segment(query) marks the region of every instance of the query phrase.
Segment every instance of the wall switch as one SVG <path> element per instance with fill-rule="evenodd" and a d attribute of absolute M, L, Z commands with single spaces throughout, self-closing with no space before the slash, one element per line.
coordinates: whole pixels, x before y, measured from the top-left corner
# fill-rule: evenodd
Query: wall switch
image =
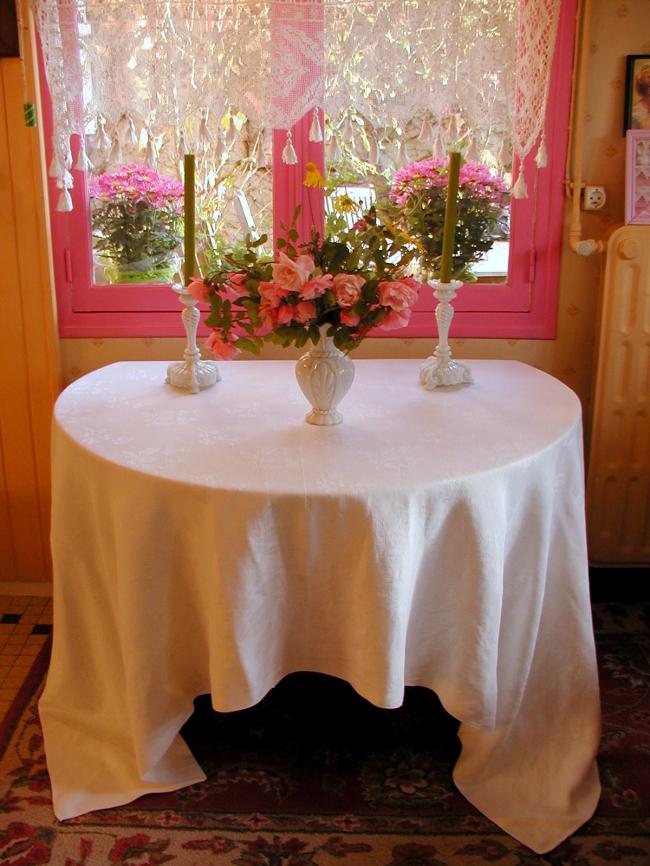
<path fill-rule="evenodd" d="M 587 185 L 584 187 L 583 198 L 583 206 L 585 210 L 599 210 L 606 204 L 606 194 L 603 186 L 593 186 Z"/>

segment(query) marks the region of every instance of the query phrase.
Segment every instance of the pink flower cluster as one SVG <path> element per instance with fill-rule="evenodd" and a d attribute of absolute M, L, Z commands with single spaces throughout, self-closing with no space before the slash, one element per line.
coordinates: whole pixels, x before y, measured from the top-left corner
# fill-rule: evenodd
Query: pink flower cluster
<path fill-rule="evenodd" d="M 258 337 L 263 337 L 284 325 L 308 326 L 317 322 L 327 321 L 322 316 L 337 314 L 338 323 L 353 330 L 362 325 L 362 316 L 373 310 L 382 312 L 378 327 L 385 330 L 401 328 L 408 324 L 412 307 L 417 300 L 420 284 L 410 277 L 380 281 L 377 285 L 376 301 L 368 303 L 363 294 L 367 279 L 363 275 L 343 272 L 338 274 L 322 273 L 311 255 L 302 254 L 293 259 L 280 251 L 277 261 L 271 265 L 272 280 L 257 281 L 254 300 L 257 302 L 259 325 L 256 331 Z M 207 344 L 214 355 L 222 359 L 230 359 L 237 353 L 236 336 L 217 328 L 210 334 Z M 227 276 L 225 299 L 235 300 L 248 293 L 246 285 L 247 277 L 244 272 L 231 272 Z M 211 283 L 195 276 L 188 286 L 188 290 L 198 301 L 208 301 L 212 292 Z M 334 300 L 327 300 L 326 305 L 320 300 L 328 291 Z"/>
<path fill-rule="evenodd" d="M 403 205 L 412 194 L 428 188 L 446 188 L 448 163 L 445 159 L 432 158 L 432 159 L 414 162 L 396 172 L 394 176 L 390 196 L 396 204 Z M 460 190 L 466 197 L 485 201 L 503 206 L 507 205 L 508 191 L 505 181 L 492 173 L 486 164 L 468 161 L 461 165 L 459 180 Z"/>
<path fill-rule="evenodd" d="M 90 178 L 89 188 L 90 196 L 104 202 L 120 201 L 143 202 L 155 208 L 171 207 L 178 212 L 182 210 L 183 192 L 183 184 L 174 178 L 159 173 L 142 164 L 131 163 L 123 165 L 117 172 L 101 174 Z"/>

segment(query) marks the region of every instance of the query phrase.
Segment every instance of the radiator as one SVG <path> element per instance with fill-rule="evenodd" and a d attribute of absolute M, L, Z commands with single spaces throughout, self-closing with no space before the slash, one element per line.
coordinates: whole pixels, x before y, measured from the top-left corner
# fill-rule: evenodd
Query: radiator
<path fill-rule="evenodd" d="M 597 346 L 597 359 L 593 398 L 593 415 L 587 489 L 587 511 L 590 559 L 595 563 L 645 564 L 650 562 L 650 226 L 630 225 L 617 229 L 609 238 L 606 258 Z"/>

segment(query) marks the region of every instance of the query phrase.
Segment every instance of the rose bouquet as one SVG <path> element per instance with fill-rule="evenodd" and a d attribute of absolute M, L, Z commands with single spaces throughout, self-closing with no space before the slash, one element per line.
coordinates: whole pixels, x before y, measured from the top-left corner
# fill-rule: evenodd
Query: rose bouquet
<path fill-rule="evenodd" d="M 91 212 L 94 248 L 105 260 L 105 274 L 114 282 L 170 281 L 179 261 L 173 255 L 182 240 L 183 185 L 178 181 L 139 164 L 131 163 L 123 166 L 116 172 L 97 175 L 90 180 Z"/>
<path fill-rule="evenodd" d="M 391 219 L 412 235 L 420 249 L 419 256 L 422 268 L 434 277 L 439 273 L 446 203 L 448 164 L 443 159 L 430 159 L 412 163 L 395 173 L 389 195 L 388 211 Z M 471 265 L 477 263 L 493 245 L 509 199 L 506 184 L 500 177 L 493 175 L 485 164 L 467 161 L 460 168 L 458 200 L 458 212 L 452 268 L 453 278 L 472 281 Z"/>
<path fill-rule="evenodd" d="M 257 251 L 267 237 L 248 243 L 244 253 L 227 256 L 228 269 L 191 280 L 187 290 L 197 299 L 208 303 L 212 309 L 205 323 L 212 329 L 207 341 L 208 347 L 217 358 L 230 359 L 241 349 L 258 353 L 264 341 L 301 347 L 308 342 L 318 343 L 323 325 L 338 349 L 346 353 L 357 346 L 372 328 L 391 330 L 406 326 L 418 296 L 419 283 L 406 275 L 406 268 L 414 253 L 405 235 L 377 222 L 376 215 L 372 211 L 350 229 L 323 239 L 315 232 L 309 243 L 297 246 L 297 233 L 292 226 L 286 238 L 277 240 L 278 253 L 276 257 L 261 256 Z"/>

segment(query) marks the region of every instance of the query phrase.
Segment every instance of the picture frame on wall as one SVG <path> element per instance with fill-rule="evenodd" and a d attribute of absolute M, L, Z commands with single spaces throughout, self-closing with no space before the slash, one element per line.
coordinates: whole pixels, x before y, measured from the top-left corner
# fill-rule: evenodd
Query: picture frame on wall
<path fill-rule="evenodd" d="M 626 138 L 626 182 L 625 205 L 625 224 L 650 225 L 650 128 L 648 129 L 634 129 L 628 130 Z"/>
<path fill-rule="evenodd" d="M 15 0 L 1 0 L 0 5 L 0 58 L 20 57 L 17 14 Z"/>
<path fill-rule="evenodd" d="M 650 55 L 628 55 L 626 71 L 624 134 L 630 129 L 650 129 Z"/>

